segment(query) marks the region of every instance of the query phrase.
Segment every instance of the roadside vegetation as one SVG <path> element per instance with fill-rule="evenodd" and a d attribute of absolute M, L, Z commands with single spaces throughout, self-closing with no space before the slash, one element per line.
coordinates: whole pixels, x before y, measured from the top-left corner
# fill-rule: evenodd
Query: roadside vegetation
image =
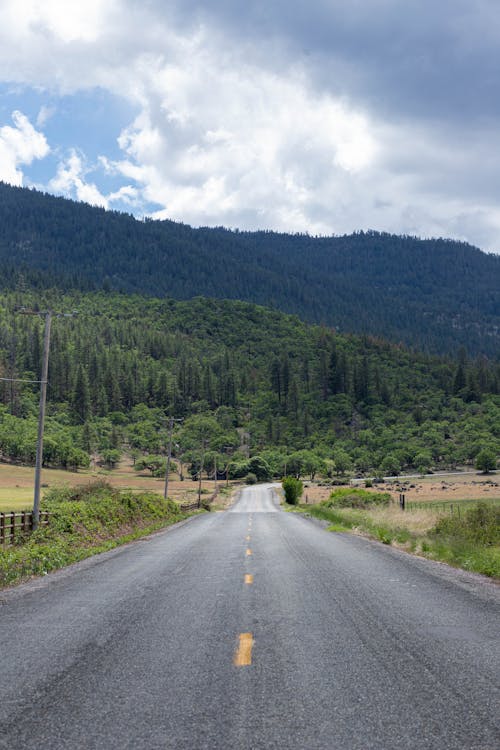
<path fill-rule="evenodd" d="M 301 505 L 298 510 L 319 519 L 329 521 L 329 531 L 347 531 L 364 535 L 382 542 L 428 558 L 445 562 L 451 565 L 500 579 L 500 504 L 496 502 L 480 502 L 461 511 L 456 503 L 454 513 L 445 513 L 431 506 L 403 512 L 391 500 L 389 493 L 376 494 L 360 489 L 345 488 L 333 491 L 329 499 L 316 505 Z"/>
<path fill-rule="evenodd" d="M 48 492 L 43 501 L 43 509 L 51 513 L 49 526 L 42 526 L 34 533 L 24 536 L 20 532 L 14 544 L 0 548 L 0 587 L 18 583 L 36 575 L 41 575 L 148 534 L 186 518 L 188 514 L 181 512 L 178 505 L 171 501 L 166 501 L 157 493 L 134 493 L 130 491 L 119 491 L 103 481 L 79 487 L 55 489 Z"/>

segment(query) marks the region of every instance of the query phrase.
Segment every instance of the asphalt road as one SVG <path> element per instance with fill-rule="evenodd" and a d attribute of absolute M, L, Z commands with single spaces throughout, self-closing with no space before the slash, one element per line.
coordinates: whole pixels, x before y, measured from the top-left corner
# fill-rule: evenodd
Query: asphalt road
<path fill-rule="evenodd" d="M 0 747 L 10 750 L 95 749 L 255 749 L 306 750 L 498 749 L 500 745 L 499 712 L 499 587 L 480 578 L 355 537 L 329 533 L 305 518 L 279 510 L 268 488 L 249 488 L 230 512 L 205 514 L 166 531 L 0 595 Z"/>

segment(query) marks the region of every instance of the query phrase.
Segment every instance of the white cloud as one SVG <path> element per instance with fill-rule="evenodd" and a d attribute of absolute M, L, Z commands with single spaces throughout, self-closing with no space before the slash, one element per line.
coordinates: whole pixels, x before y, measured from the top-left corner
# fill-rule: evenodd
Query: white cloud
<path fill-rule="evenodd" d="M 0 128 L 0 179 L 8 183 L 19 186 L 23 184 L 23 171 L 18 167 L 30 165 L 36 159 L 42 159 L 47 156 L 50 150 L 45 136 L 34 128 L 26 116 L 18 111 L 14 111 L 12 117 L 15 127 L 7 125 Z"/>
<path fill-rule="evenodd" d="M 96 169 L 86 165 L 85 158 L 73 148 L 68 157 L 59 163 L 56 176 L 48 183 L 51 191 L 69 197 L 75 198 L 80 201 L 105 208 L 110 208 L 111 204 L 116 202 L 123 203 L 133 206 L 140 205 L 140 197 L 137 189 L 129 185 L 123 186 L 117 190 L 106 195 L 101 192 L 95 183 L 87 180 L 88 174 Z M 106 160 L 101 159 L 101 165 L 109 171 L 109 167 Z"/>

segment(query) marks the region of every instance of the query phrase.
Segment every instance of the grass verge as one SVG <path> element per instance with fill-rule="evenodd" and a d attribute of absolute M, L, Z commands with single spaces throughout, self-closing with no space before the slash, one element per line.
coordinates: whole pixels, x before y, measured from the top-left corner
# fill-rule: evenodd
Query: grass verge
<path fill-rule="evenodd" d="M 342 531 L 361 534 L 412 553 L 495 578 L 500 578 L 500 506 L 478 503 L 475 507 L 465 511 L 462 515 L 444 515 L 434 509 L 402 512 L 397 507 L 364 509 L 352 508 L 334 508 L 325 504 L 310 506 L 300 506 L 297 510 L 316 518 L 330 522 L 329 531 Z"/>
<path fill-rule="evenodd" d="M 52 490 L 44 499 L 43 508 L 51 513 L 51 523 L 28 536 L 19 535 L 15 544 L 0 548 L 0 587 L 16 584 L 36 575 L 41 575 L 146 535 L 186 518 L 190 514 L 181 512 L 177 504 L 153 493 L 120 492 L 104 482 L 98 482 L 87 486 Z"/>

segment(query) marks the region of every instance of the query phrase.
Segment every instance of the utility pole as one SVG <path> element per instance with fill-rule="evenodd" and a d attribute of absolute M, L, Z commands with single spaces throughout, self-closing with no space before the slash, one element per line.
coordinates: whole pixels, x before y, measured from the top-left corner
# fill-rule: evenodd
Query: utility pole
<path fill-rule="evenodd" d="M 168 488 L 170 468 L 171 457 L 172 449 L 172 438 L 174 422 L 181 422 L 183 419 L 175 419 L 172 415 L 169 419 L 169 436 L 168 445 L 167 460 L 165 477 L 164 492 L 164 499 L 166 500 L 168 497 Z"/>
<path fill-rule="evenodd" d="M 214 458 L 214 478 L 215 490 L 215 494 L 217 494 L 218 487 L 217 480 L 217 460 L 215 455 Z"/>
<path fill-rule="evenodd" d="M 169 479 L 170 465 L 172 445 L 172 434 L 174 421 L 174 417 L 170 417 L 169 422 L 169 437 L 167 458 L 165 478 L 164 491 L 164 499 L 167 500 L 168 496 L 168 485 Z"/>
<path fill-rule="evenodd" d="M 33 530 L 39 526 L 40 506 L 41 472 L 43 459 L 43 444 L 46 401 L 51 328 L 53 314 L 57 317 L 72 317 L 77 314 L 77 310 L 70 313 L 54 313 L 51 309 L 43 312 L 27 309 L 23 307 L 18 310 L 19 314 L 38 316 L 45 316 L 44 341 L 42 363 L 42 371 L 40 383 L 40 392 L 38 426 L 35 471 L 33 513 Z"/>
<path fill-rule="evenodd" d="M 229 466 L 231 457 L 229 454 L 227 461 L 225 469 L 226 487 L 228 487 L 229 481 Z M 226 452 L 228 451 L 232 451 L 233 450 L 233 446 L 225 446 L 223 447 Z"/>
<path fill-rule="evenodd" d="M 202 443 L 201 458 L 199 474 L 198 495 L 198 508 L 202 507 L 201 506 L 201 496 L 202 474 L 204 466 L 204 460 L 206 445 L 206 440 L 203 438 Z"/>
<path fill-rule="evenodd" d="M 40 389 L 39 415 L 38 424 L 34 492 L 33 517 L 33 528 L 37 529 L 39 522 L 40 491 L 41 485 L 41 471 L 43 456 L 43 445 L 44 427 L 48 373 L 48 369 L 52 312 L 48 310 L 45 314 L 45 324 L 43 353 L 42 370 Z"/>

